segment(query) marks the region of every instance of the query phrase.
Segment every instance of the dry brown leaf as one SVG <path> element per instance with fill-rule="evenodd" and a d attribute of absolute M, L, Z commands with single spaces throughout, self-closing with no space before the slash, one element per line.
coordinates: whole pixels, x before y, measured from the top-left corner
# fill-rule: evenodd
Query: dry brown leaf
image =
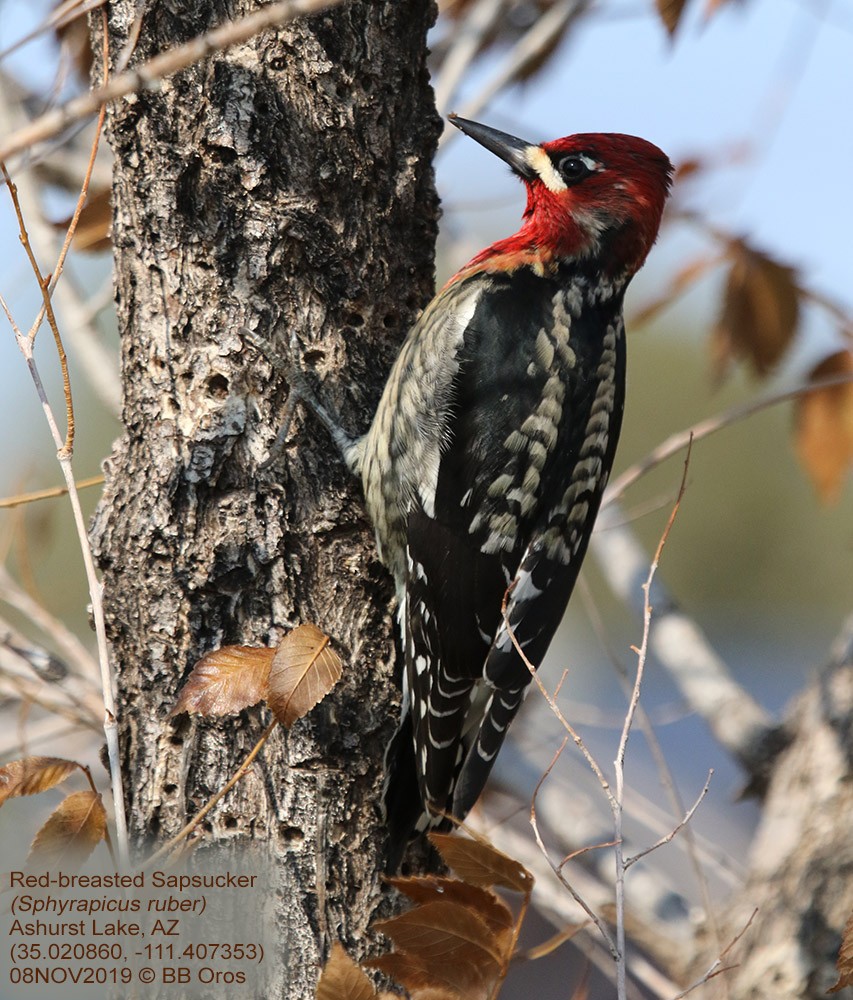
<path fill-rule="evenodd" d="M 376 1000 L 377 992 L 370 980 L 364 972 L 348 955 L 340 943 L 334 942 L 330 955 L 318 982 L 315 1000 Z"/>
<path fill-rule="evenodd" d="M 659 15 L 664 25 L 670 36 L 672 36 L 676 30 L 680 21 L 687 0 L 656 0 L 656 4 Z"/>
<path fill-rule="evenodd" d="M 342 665 L 340 657 L 331 649 L 329 637 L 313 624 L 303 624 L 287 635 L 276 650 L 269 676 L 268 705 L 282 726 L 288 727 L 305 715 L 327 695 L 341 677 Z"/>
<path fill-rule="evenodd" d="M 851 912 L 842 935 L 842 941 L 837 961 L 837 967 L 839 975 L 837 982 L 826 992 L 835 993 L 848 986 L 853 985 L 853 912 Z"/>
<path fill-rule="evenodd" d="M 840 496 L 844 482 L 853 463 L 853 382 L 812 390 L 798 399 L 795 409 L 795 433 L 797 454 L 824 503 L 836 502 Z M 836 376 L 853 376 L 853 351 L 847 350 L 835 353 L 822 361 L 811 373 L 811 379 L 821 379 Z"/>
<path fill-rule="evenodd" d="M 514 922 L 511 910 L 506 903 L 490 890 L 455 879 L 435 876 L 413 876 L 388 879 L 389 883 L 416 903 L 421 904 L 438 900 L 448 901 L 467 908 L 477 913 L 489 927 L 499 942 L 502 951 L 510 946 Z M 503 941 L 498 939 L 506 937 L 506 947 Z"/>
<path fill-rule="evenodd" d="M 72 243 L 76 250 L 84 252 L 96 252 L 111 248 L 110 230 L 112 222 L 111 188 L 104 188 L 93 192 L 91 189 L 79 217 Z M 56 228 L 66 231 L 71 221 L 70 217 L 62 222 L 56 223 Z"/>
<path fill-rule="evenodd" d="M 208 652 L 196 663 L 169 717 L 188 712 L 208 716 L 218 716 L 234 714 L 261 701 L 265 696 L 272 662 L 276 654 L 275 648 L 244 646 L 228 646 Z"/>
<path fill-rule="evenodd" d="M 37 833 L 31 845 L 27 861 L 29 867 L 41 869 L 75 868 L 80 866 L 89 856 L 94 848 L 104 837 L 106 829 L 106 815 L 100 794 L 89 790 L 71 793 L 64 799 Z"/>
<path fill-rule="evenodd" d="M 446 864 L 466 882 L 476 886 L 489 887 L 498 886 L 526 894 L 532 891 L 534 877 L 520 863 L 488 844 L 450 834 L 429 833 L 429 839 L 439 852 Z"/>
<path fill-rule="evenodd" d="M 673 177 L 673 183 L 677 184 L 705 171 L 707 164 L 706 159 L 698 156 L 692 156 L 678 162 Z"/>
<path fill-rule="evenodd" d="M 65 780 L 72 772 L 80 767 L 76 762 L 54 757 L 32 756 L 10 762 L 0 769 L 0 806 L 9 798 L 20 796 L 36 794 L 51 788 Z"/>
<path fill-rule="evenodd" d="M 377 922 L 374 926 L 392 940 L 400 951 L 419 955 L 427 961 L 452 962 L 464 962 L 479 967 L 501 966 L 503 955 L 487 923 L 474 912 L 454 903 L 445 901 L 433 901 L 419 906 L 388 920 Z"/>
<path fill-rule="evenodd" d="M 763 376 L 770 372 L 788 348 L 795 334 L 799 317 L 799 291 L 794 270 L 751 248 L 742 241 L 732 241 L 728 255 L 731 260 L 719 318 L 712 335 L 711 352 L 716 377 L 721 379 L 733 357 L 748 360 L 758 375 Z"/>
<path fill-rule="evenodd" d="M 427 960 L 416 954 L 394 952 L 368 959 L 364 965 L 377 969 L 393 979 L 407 990 L 412 1000 L 469 1000 L 488 1000 L 501 973 L 492 963 L 484 968 L 470 963 L 460 963 L 437 960 Z"/>

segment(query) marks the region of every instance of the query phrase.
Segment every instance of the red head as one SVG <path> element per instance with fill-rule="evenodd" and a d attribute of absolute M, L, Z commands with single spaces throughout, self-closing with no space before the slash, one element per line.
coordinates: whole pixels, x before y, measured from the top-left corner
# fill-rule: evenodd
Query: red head
<path fill-rule="evenodd" d="M 527 203 L 520 232 L 480 253 L 469 266 L 485 267 L 491 261 L 504 267 L 523 262 L 547 264 L 557 259 L 597 259 L 604 274 L 629 279 L 641 267 L 656 238 L 671 180 L 672 166 L 663 151 L 641 138 L 620 134 L 579 134 L 536 145 L 480 124 L 451 116 L 453 124 L 507 162 L 524 182 L 527 190 Z"/>

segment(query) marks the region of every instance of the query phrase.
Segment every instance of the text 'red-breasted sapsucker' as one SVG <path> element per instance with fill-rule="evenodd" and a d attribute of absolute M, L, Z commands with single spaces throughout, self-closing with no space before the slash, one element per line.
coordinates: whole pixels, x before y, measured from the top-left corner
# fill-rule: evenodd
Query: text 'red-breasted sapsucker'
<path fill-rule="evenodd" d="M 351 470 L 360 475 L 381 558 L 395 577 L 405 665 L 401 727 L 389 750 L 385 808 L 398 851 L 411 831 L 440 823 L 448 814 L 462 820 L 479 797 L 509 726 L 521 704 L 532 676 L 515 643 L 533 667 L 538 667 L 559 624 L 576 581 L 614 457 L 623 413 L 625 369 L 623 293 L 656 239 L 673 167 L 663 152 L 647 141 L 622 134 L 579 134 L 538 145 L 454 116 L 455 126 L 504 160 L 526 185 L 527 203 L 520 231 L 482 251 L 445 284 L 410 331 L 387 382 L 369 431 L 357 440 L 348 438 L 315 401 L 314 406 L 332 431 Z"/>

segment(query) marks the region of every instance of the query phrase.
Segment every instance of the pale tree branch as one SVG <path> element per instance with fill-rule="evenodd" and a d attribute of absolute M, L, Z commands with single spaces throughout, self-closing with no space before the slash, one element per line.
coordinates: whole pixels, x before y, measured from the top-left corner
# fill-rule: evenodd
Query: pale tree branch
<path fill-rule="evenodd" d="M 434 85 L 436 106 L 442 118 L 451 110 L 459 85 L 479 52 L 485 38 L 496 26 L 505 8 L 506 0 L 476 0 L 467 10 L 453 32 L 452 41 L 443 59 Z"/>
<path fill-rule="evenodd" d="M 465 102 L 457 111 L 462 117 L 476 117 L 499 93 L 516 80 L 522 70 L 550 48 L 567 29 L 571 22 L 581 16 L 590 7 L 590 0 L 558 0 L 541 15 L 535 19 L 528 30 L 512 47 L 498 70 L 475 97 Z M 452 141 L 458 130 L 447 124 L 439 143 L 440 148 Z"/>

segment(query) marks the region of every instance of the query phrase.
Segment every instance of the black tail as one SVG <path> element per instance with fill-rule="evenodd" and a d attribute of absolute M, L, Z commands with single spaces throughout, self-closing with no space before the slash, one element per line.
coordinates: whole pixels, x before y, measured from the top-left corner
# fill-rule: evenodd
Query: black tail
<path fill-rule="evenodd" d="M 386 870 L 390 875 L 396 873 L 418 822 L 424 811 L 420 796 L 417 776 L 411 719 L 411 715 L 407 712 L 401 721 L 401 725 L 390 742 L 385 754 L 386 782 L 383 792 L 383 811 L 388 830 L 388 840 Z"/>

